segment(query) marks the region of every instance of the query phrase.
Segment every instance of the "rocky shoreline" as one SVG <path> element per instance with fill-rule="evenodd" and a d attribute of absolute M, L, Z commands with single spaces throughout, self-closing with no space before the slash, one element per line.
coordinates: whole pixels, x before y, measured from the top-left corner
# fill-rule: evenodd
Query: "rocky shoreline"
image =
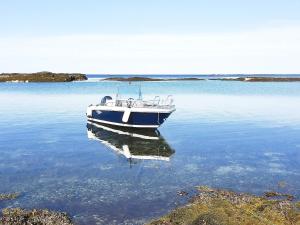
<path fill-rule="evenodd" d="M 0 82 L 64 82 L 81 81 L 86 80 L 88 79 L 86 75 L 78 73 L 62 73 L 42 72 L 39 72 L 35 73 L 4 73 L 0 74 Z"/>
<path fill-rule="evenodd" d="M 197 78 L 193 77 L 189 78 L 166 78 L 168 79 L 160 78 L 139 77 L 130 77 L 126 78 L 122 77 L 110 77 L 102 80 L 103 81 L 114 81 L 127 82 L 148 81 L 197 81 L 210 80 L 231 81 L 252 82 L 300 82 L 300 78 L 298 77 L 242 77 L 232 78 L 228 77 L 220 78 L 205 78 L 207 79 L 201 78 Z"/>
<path fill-rule="evenodd" d="M 270 225 L 296 225 L 300 224 L 300 203 L 293 202 L 290 195 L 282 194 L 275 192 L 268 192 L 262 197 L 247 194 L 235 193 L 230 191 L 210 188 L 204 186 L 198 188 L 199 193 L 185 206 L 174 210 L 169 214 L 149 223 L 148 225 Z"/>
<path fill-rule="evenodd" d="M 51 211 L 46 209 L 35 209 L 29 210 L 18 208 L 3 208 L 0 217 L 0 224 L 3 225 L 59 225 L 73 225 L 71 218 L 66 214 L 68 213 Z M 20 193 L 10 193 L 6 194 L 0 194 L 0 201 L 14 200 L 20 196 Z"/>
<path fill-rule="evenodd" d="M 216 189 L 205 186 L 197 187 L 198 193 L 184 206 L 176 209 L 167 215 L 148 223 L 148 225 L 269 225 L 300 225 L 300 202 L 295 202 L 293 196 L 276 192 L 266 192 L 264 196 L 259 197 L 254 195 L 233 192 L 228 190 Z M 67 213 L 53 211 L 46 209 L 33 209 L 29 210 L 18 208 L 3 208 L 0 217 L 0 224 L 11 225 L 21 224 L 58 225 L 72 225 L 74 224 Z M 12 200 L 18 197 L 20 193 L 12 193 L 10 194 L 0 194 L 0 201 L 8 200 Z M 185 196 L 189 193 L 183 191 L 176 193 L 181 196 Z"/>

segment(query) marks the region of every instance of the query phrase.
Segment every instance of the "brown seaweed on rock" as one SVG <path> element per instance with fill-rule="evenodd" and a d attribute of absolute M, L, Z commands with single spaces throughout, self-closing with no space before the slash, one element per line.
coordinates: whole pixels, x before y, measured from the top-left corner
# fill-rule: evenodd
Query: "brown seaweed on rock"
<path fill-rule="evenodd" d="M 288 200 L 271 200 L 264 197 L 260 197 L 252 195 L 232 192 L 231 191 L 215 189 L 202 186 L 204 187 L 198 187 L 199 193 L 192 199 L 190 203 L 183 207 L 175 209 L 169 214 L 155 221 L 149 223 L 149 225 L 300 225 L 300 213 L 296 205 L 300 203 L 294 203 Z"/>
<path fill-rule="evenodd" d="M 270 198 L 285 198 L 290 201 L 292 201 L 294 198 L 294 196 L 288 194 L 284 194 L 272 191 L 268 192 L 265 192 L 264 195 L 265 197 Z"/>
<path fill-rule="evenodd" d="M 6 208 L 2 210 L 2 214 L 0 218 L 0 225 L 71 225 L 73 224 L 71 220 L 67 214 L 65 213 L 50 211 L 46 209 L 42 210 L 32 209 L 34 210 L 27 210 L 19 208 Z M 0 200 L 11 200 L 15 199 L 19 197 L 20 193 L 11 193 L 9 194 L 0 194 Z"/>
<path fill-rule="evenodd" d="M 7 208 L 3 210 L 2 211 L 2 216 L 0 219 L 0 224 L 3 225 L 71 225 L 73 224 L 71 220 L 66 213 L 63 213 L 46 210 L 26 210 L 18 208 Z"/>
<path fill-rule="evenodd" d="M 20 195 L 20 193 L 11 193 L 7 194 L 0 194 L 0 201 L 5 200 L 12 200 L 18 198 Z"/>

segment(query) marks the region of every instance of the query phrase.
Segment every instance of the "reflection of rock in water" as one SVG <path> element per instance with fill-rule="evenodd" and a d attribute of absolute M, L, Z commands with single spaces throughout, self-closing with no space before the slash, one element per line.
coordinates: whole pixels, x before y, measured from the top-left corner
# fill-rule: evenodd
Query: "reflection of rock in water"
<path fill-rule="evenodd" d="M 168 161 L 170 156 L 175 152 L 167 143 L 157 130 L 152 130 L 144 131 L 133 129 L 124 129 L 116 128 L 111 126 L 103 125 L 92 123 L 88 123 L 87 126 L 88 138 L 98 140 L 115 151 L 123 155 L 129 159 L 139 159 L 160 160 L 164 160 Z"/>

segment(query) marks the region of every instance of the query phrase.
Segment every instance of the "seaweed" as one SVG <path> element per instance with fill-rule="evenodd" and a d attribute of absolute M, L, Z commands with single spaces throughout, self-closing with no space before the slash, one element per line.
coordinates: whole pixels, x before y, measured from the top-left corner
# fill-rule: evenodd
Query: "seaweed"
<path fill-rule="evenodd" d="M 12 200 L 18 198 L 20 195 L 21 194 L 17 192 L 15 193 L 1 194 L 0 195 L 0 201 L 5 200 Z"/>
<path fill-rule="evenodd" d="M 7 208 L 3 210 L 2 211 L 2 216 L 0 219 L 0 224 L 11 225 L 19 224 L 46 225 L 71 225 L 73 224 L 69 216 L 65 213 L 57 212 L 46 210 L 35 210 L 37 209 L 30 210 L 26 210 L 19 208 Z"/>
<path fill-rule="evenodd" d="M 300 213 L 297 207 L 300 207 L 300 203 L 295 203 L 287 199 L 280 200 L 276 199 L 271 199 L 264 197 L 260 197 L 253 195 L 241 193 L 236 193 L 231 191 L 211 188 L 206 186 L 202 186 L 197 188 L 199 192 L 196 196 L 192 198 L 190 202 L 185 206 L 174 210 L 169 214 L 149 223 L 149 225 L 269 225 L 283 225 L 300 224 Z"/>

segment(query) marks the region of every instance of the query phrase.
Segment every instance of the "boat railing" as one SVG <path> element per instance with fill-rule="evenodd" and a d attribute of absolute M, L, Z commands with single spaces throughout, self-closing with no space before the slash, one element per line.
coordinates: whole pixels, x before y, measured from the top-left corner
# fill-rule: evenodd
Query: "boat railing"
<path fill-rule="evenodd" d="M 115 101 L 111 100 L 112 101 L 108 101 L 103 105 L 108 106 L 115 106 Z"/>
<path fill-rule="evenodd" d="M 125 107 L 136 108 L 151 108 L 168 109 L 174 107 L 172 98 L 169 95 L 165 100 L 161 100 L 159 96 L 157 96 L 152 100 L 127 99 L 129 100 L 121 99 L 119 99 L 115 101 L 109 101 L 104 105 L 109 106 Z"/>
<path fill-rule="evenodd" d="M 172 95 L 168 95 L 167 98 L 166 98 L 161 101 L 161 105 L 169 105 L 167 106 L 173 105 L 173 99 Z"/>

